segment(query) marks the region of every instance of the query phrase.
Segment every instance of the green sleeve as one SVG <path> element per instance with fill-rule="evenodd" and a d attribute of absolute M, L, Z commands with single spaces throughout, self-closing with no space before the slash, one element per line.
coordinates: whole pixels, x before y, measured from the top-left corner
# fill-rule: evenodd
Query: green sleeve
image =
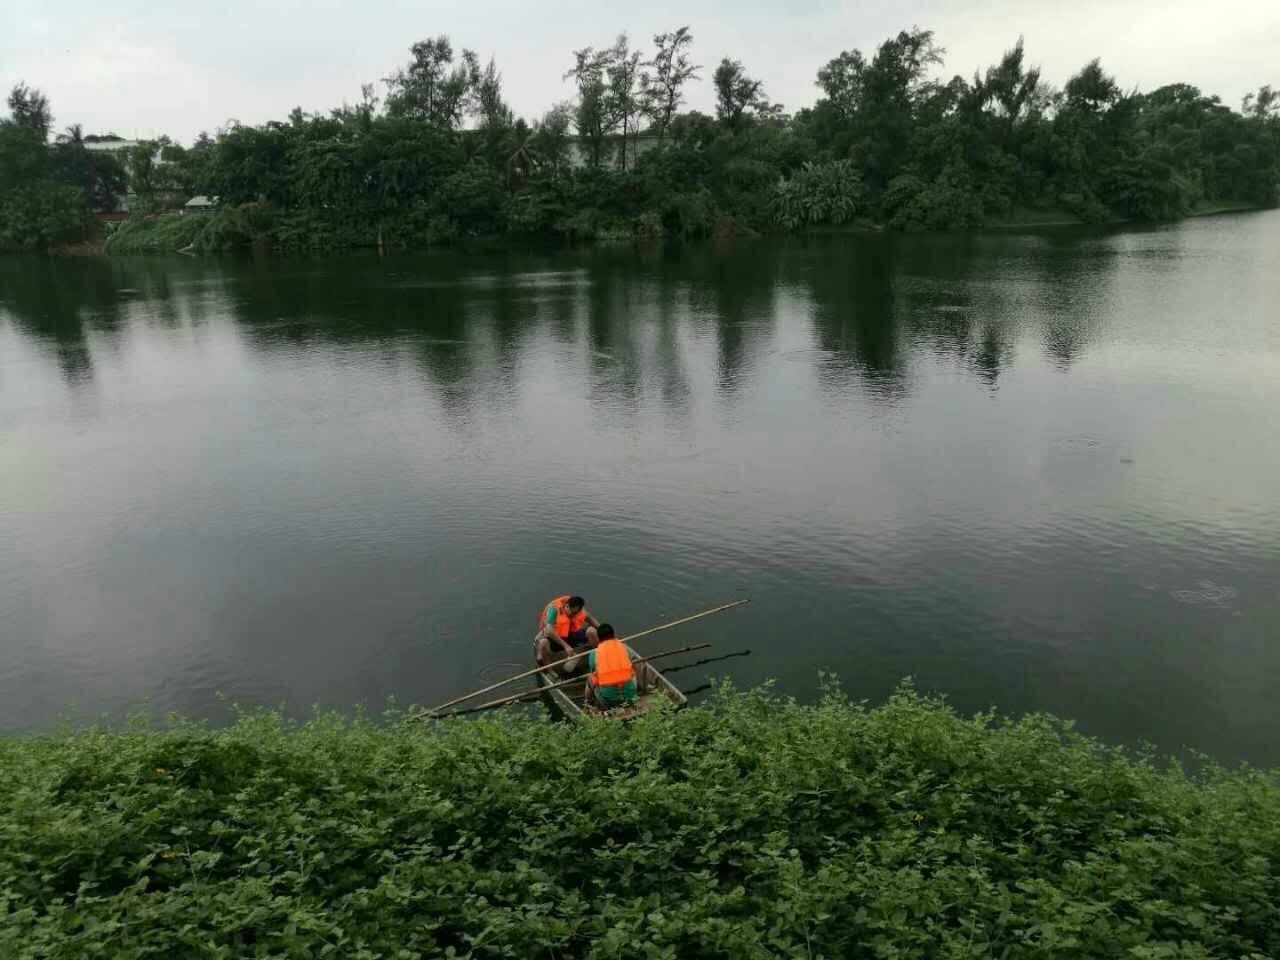
<path fill-rule="evenodd" d="M 596 668 L 596 652 L 594 649 L 589 652 L 588 661 L 589 670 L 594 673 Z"/>
<path fill-rule="evenodd" d="M 544 618 L 546 625 L 554 627 L 556 619 L 556 612 L 554 604 L 548 604 L 544 612 Z"/>

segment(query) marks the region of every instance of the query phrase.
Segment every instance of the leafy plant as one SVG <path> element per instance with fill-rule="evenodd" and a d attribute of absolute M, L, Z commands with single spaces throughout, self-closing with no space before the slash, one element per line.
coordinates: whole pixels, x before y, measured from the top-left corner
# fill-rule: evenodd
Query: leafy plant
<path fill-rule="evenodd" d="M 0 250 L 43 250 L 60 243 L 81 239 L 89 221 L 85 192 L 78 189 L 47 182 L 38 182 L 0 193 Z"/>
<path fill-rule="evenodd" d="M 775 187 L 773 202 L 775 221 L 785 229 L 794 230 L 806 225 L 830 224 L 837 225 L 849 222 L 864 209 L 865 193 L 861 178 L 849 160 L 840 160 L 821 163 L 806 163 L 789 179 L 780 180 Z"/>
<path fill-rule="evenodd" d="M 980 226 L 984 221 L 985 214 L 981 193 L 967 176 L 964 169 L 952 166 L 946 169 L 940 177 L 929 183 L 913 173 L 903 173 L 891 181 L 881 201 L 881 214 L 892 227 L 903 230 L 937 229 L 960 229 Z"/>
<path fill-rule="evenodd" d="M 1046 715 L 1012 721 L 987 713 L 969 719 L 905 687 L 879 708 L 851 703 L 835 689 L 809 707 L 761 691 L 720 693 L 706 708 L 649 716 L 628 726 L 602 723 L 569 728 L 518 716 L 426 723 L 321 715 L 302 725 L 268 712 L 245 713 L 224 730 L 186 722 L 114 732 L 101 728 L 0 740 L 0 956 L 17 960 L 105 957 L 821 957 L 1264 957 L 1280 953 L 1280 784 L 1274 774 L 1205 767 L 1194 776 L 1142 754 L 1106 748 Z"/>

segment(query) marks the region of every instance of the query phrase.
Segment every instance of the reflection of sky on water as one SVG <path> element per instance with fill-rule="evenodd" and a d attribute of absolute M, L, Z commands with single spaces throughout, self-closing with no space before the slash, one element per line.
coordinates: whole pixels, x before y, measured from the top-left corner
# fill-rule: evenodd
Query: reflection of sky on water
<path fill-rule="evenodd" d="M 116 709 L 141 699 L 205 713 L 217 688 L 244 699 L 294 704 L 440 699 L 523 652 L 532 609 L 570 583 L 627 628 L 747 593 L 752 613 L 703 627 L 701 637 L 758 650 L 733 670 L 744 683 L 772 676 L 801 696 L 812 690 L 819 667 L 835 667 L 858 696 L 880 697 L 907 673 L 967 708 L 1054 709 L 1105 735 L 1274 760 L 1267 692 L 1280 677 L 1280 653 L 1260 640 L 1278 627 L 1275 489 L 1280 341 L 1272 314 L 1280 220 L 1269 214 L 1140 232 L 964 237 L 827 237 L 687 248 L 316 260 L 0 260 L 0 633 L 11 646 L 0 674 L 0 724 L 42 723 L 65 704 Z"/>

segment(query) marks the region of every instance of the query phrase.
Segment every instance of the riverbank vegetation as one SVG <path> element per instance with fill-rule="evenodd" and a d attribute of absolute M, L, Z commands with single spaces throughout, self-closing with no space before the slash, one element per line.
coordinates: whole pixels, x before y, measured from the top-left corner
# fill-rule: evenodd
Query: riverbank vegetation
<path fill-rule="evenodd" d="M 504 100 L 502 72 L 441 36 L 412 44 L 409 61 L 378 88 L 366 84 L 357 103 L 253 126 L 236 123 L 185 148 L 165 139 L 120 151 L 134 214 L 146 215 L 196 193 L 218 198 L 221 208 L 198 228 L 134 228 L 108 243 L 119 252 L 153 246 L 142 234 L 175 232 L 204 250 L 260 243 L 280 249 L 435 245 L 471 236 L 504 235 L 582 240 L 788 230 L 856 224 L 906 230 L 958 229 L 1036 221 L 1169 220 L 1208 205 L 1267 207 L 1280 202 L 1280 93 L 1265 85 L 1235 110 L 1194 87 L 1176 83 L 1145 93 L 1127 90 L 1096 59 L 1053 87 L 1017 41 L 998 62 L 967 77 L 944 73 L 944 50 L 928 30 L 902 31 L 870 51 L 844 50 L 816 70 L 817 102 L 792 112 L 770 99 L 765 82 L 737 58 L 701 63 L 691 31 L 683 26 L 637 48 L 627 36 L 566 54 L 565 66 L 576 96 L 531 122 L 516 116 Z M 49 109 L 37 92 L 18 88 L 0 136 L 0 246 L 42 246 L 73 233 L 90 209 L 103 209 L 121 185 L 110 165 L 86 166 L 82 136 L 73 128 L 48 147 Z M 711 84 L 715 94 L 715 116 L 684 109 L 694 84 Z"/>
<path fill-rule="evenodd" d="M 571 728 L 513 716 L 430 724 L 321 717 L 299 726 L 270 713 L 248 714 L 222 730 L 186 723 L 116 732 L 94 729 L 0 740 L 0 954 L 19 960 L 84 957 L 768 957 L 1259 957 L 1280 955 L 1280 784 L 1274 775 L 1209 767 L 1196 775 L 1090 741 L 1053 718 L 963 717 L 905 688 L 880 707 L 866 709 L 831 692 L 816 706 L 724 690 L 707 708 L 647 717 L 631 725 L 600 723 Z"/>
<path fill-rule="evenodd" d="M 124 171 L 112 156 L 93 157 L 86 148 L 82 130 L 74 125 L 50 143 L 51 112 L 47 97 L 21 83 L 10 92 L 7 101 L 10 116 L 0 120 L 0 250 L 41 249 L 85 239 L 92 226 L 92 209 L 111 209 L 124 189 Z"/>

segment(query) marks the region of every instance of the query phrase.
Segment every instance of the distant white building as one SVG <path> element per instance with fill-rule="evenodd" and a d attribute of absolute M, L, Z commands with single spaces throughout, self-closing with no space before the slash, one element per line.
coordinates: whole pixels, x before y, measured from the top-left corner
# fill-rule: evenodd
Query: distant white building
<path fill-rule="evenodd" d="M 86 139 L 83 144 L 86 150 L 95 152 L 114 153 L 137 146 L 143 141 L 136 140 L 114 139 L 92 140 Z"/>
<path fill-rule="evenodd" d="M 184 204 L 181 212 L 184 214 L 192 214 L 211 213 L 216 209 L 219 198 L 215 197 L 211 198 L 204 195 L 199 195 L 192 198 Z"/>
<path fill-rule="evenodd" d="M 115 155 L 146 142 L 142 140 L 118 138 L 112 134 L 105 137 L 89 136 L 82 141 L 86 150 L 94 153 Z M 136 196 L 131 188 L 118 201 L 114 215 L 127 214 L 131 207 L 131 201 L 136 200 Z M 154 163 L 159 167 L 169 162 L 163 159 L 161 148 L 157 147 L 154 154 Z M 169 209 L 176 208 L 181 201 L 181 196 L 174 196 L 166 200 Z M 124 162 L 125 157 L 117 157 L 117 161 Z M 183 212 L 187 212 L 184 207 Z"/>

